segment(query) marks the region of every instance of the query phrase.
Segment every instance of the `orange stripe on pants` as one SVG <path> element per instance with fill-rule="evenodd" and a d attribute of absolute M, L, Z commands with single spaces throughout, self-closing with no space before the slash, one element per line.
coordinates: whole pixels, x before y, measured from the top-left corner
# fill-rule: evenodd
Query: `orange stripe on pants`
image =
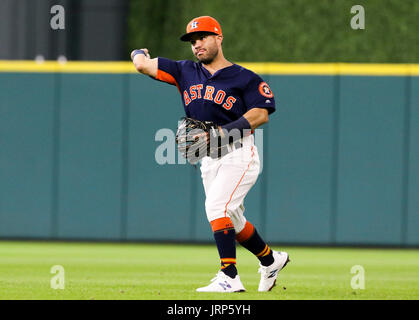
<path fill-rule="evenodd" d="M 254 154 L 253 145 L 251 148 L 252 153 L 251 158 L 252 158 L 243 174 L 240 179 L 238 183 L 231 194 L 230 197 L 229 201 L 227 202 L 225 206 L 225 210 L 224 215 L 227 216 L 227 208 L 232 199 L 233 195 L 240 184 L 247 171 L 248 171 L 253 160 Z"/>

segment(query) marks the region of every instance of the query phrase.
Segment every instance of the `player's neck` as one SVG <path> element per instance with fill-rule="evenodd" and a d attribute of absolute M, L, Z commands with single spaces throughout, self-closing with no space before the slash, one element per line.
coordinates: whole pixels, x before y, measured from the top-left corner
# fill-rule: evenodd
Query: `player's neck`
<path fill-rule="evenodd" d="M 202 63 L 203 66 L 212 74 L 213 74 L 219 70 L 227 67 L 232 65 L 234 64 L 225 59 L 223 55 L 218 55 L 210 64 L 206 64 Z"/>

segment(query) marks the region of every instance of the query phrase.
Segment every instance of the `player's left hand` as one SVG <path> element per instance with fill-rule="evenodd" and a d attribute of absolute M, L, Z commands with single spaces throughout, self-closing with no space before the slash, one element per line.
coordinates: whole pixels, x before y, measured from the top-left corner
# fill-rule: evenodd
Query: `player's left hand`
<path fill-rule="evenodd" d="M 220 131 L 218 125 L 210 121 L 201 121 L 190 118 L 182 118 L 177 131 L 176 138 L 176 143 L 177 143 L 179 152 L 192 164 L 196 164 L 201 159 L 206 156 L 210 155 L 211 151 L 210 144 L 211 139 L 218 137 Z"/>

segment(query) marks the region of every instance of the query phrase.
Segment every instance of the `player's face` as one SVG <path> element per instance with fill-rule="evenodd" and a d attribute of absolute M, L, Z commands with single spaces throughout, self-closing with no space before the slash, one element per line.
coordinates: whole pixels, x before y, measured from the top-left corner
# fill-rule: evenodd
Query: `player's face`
<path fill-rule="evenodd" d="M 199 61 L 205 64 L 210 64 L 215 58 L 218 54 L 219 50 L 218 48 L 217 37 L 216 35 L 207 34 L 203 33 L 199 33 L 192 35 L 190 42 L 191 43 L 192 51 Z"/>

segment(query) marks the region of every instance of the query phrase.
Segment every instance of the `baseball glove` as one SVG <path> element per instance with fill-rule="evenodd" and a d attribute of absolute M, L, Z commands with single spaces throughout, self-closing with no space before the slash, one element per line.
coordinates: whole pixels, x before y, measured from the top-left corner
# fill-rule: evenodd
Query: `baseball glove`
<path fill-rule="evenodd" d="M 180 119 L 179 125 L 177 130 L 176 141 L 179 151 L 190 163 L 194 165 L 205 156 L 210 156 L 214 158 L 218 157 L 220 148 L 222 144 L 221 140 L 222 140 L 219 130 L 218 125 L 210 121 L 202 121 L 185 117 Z M 214 141 L 211 144 L 210 141 Z"/>

